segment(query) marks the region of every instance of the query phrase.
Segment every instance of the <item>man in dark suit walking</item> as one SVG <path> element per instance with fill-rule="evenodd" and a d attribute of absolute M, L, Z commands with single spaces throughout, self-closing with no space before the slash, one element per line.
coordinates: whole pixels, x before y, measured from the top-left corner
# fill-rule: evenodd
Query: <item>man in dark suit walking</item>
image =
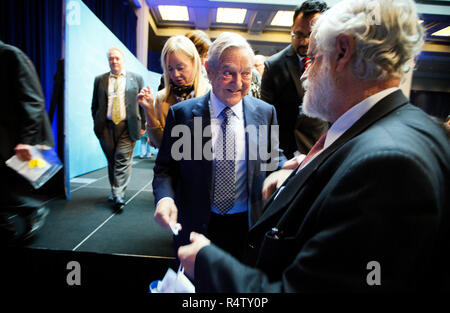
<path fill-rule="evenodd" d="M 448 255 L 450 222 L 449 188 L 450 184 L 450 150 L 449 143 L 442 129 L 424 112 L 410 104 L 399 88 L 406 64 L 419 53 L 423 44 L 423 28 L 419 21 L 414 2 L 410 0 L 375 0 L 369 1 L 348 0 L 340 2 L 321 16 L 313 27 L 308 54 L 312 62 L 302 77 L 306 91 L 303 104 L 305 113 L 333 123 L 328 132 L 314 145 L 312 151 L 268 202 L 262 216 L 250 230 L 247 265 L 240 263 L 208 241 L 203 235 L 191 233 L 192 244 L 179 248 L 178 255 L 186 273 L 195 279 L 196 292 L 301 292 L 362 291 L 366 292 L 445 289 L 449 287 Z"/>
<path fill-rule="evenodd" d="M 43 225 L 49 210 L 38 201 L 27 194 L 24 183 L 13 170 L 6 166 L 5 162 L 15 154 L 21 161 L 30 161 L 32 157 L 32 149 L 34 145 L 47 149 L 54 145 L 51 127 L 45 108 L 45 102 L 38 76 L 30 59 L 20 49 L 0 42 L 0 93 L 2 97 L 0 120 L 0 243 L 14 244 L 23 239 L 31 238 Z M 26 228 L 22 234 L 9 219 L 14 214 L 24 217 Z"/>
<path fill-rule="evenodd" d="M 264 73 L 262 77 L 261 88 L 261 99 L 275 106 L 280 127 L 280 147 L 287 158 L 292 158 L 297 151 L 301 154 L 307 154 L 310 149 L 315 142 L 327 130 L 327 124 L 319 119 L 308 117 L 300 111 L 304 92 L 301 83 L 300 78 L 305 68 L 306 56 L 312 22 L 323 12 L 327 9 L 326 3 L 322 1 L 317 1 L 307 0 L 299 7 L 295 11 L 293 19 L 293 24 L 291 28 L 291 43 L 283 50 L 267 59 L 265 63 Z"/>
<path fill-rule="evenodd" d="M 108 199 L 113 201 L 116 210 L 121 210 L 125 204 L 125 191 L 131 174 L 133 150 L 136 142 L 145 131 L 145 120 L 142 109 L 135 100 L 137 95 L 144 85 L 143 78 L 139 75 L 125 70 L 125 61 L 123 52 L 116 47 L 109 49 L 107 55 L 111 71 L 95 77 L 92 104 L 92 115 L 94 122 L 94 131 L 100 142 L 101 147 L 108 161 L 108 173 L 112 194 Z"/>
<path fill-rule="evenodd" d="M 174 239 L 176 247 L 189 243 L 189 234 L 194 231 L 208 235 L 214 242 L 239 258 L 245 245 L 245 238 L 249 228 L 261 215 L 263 206 L 261 192 L 266 173 L 275 170 L 281 166 L 278 145 L 277 122 L 275 110 L 272 106 L 258 99 L 247 96 L 251 80 L 254 54 L 246 40 L 240 35 L 224 32 L 215 40 L 209 51 L 209 57 L 206 67 L 212 86 L 212 91 L 204 96 L 184 101 L 170 107 L 168 114 L 162 142 L 155 164 L 153 186 L 156 206 L 155 219 L 159 224 L 168 229 L 178 224 L 182 227 L 180 232 Z M 178 139 L 179 133 L 184 135 Z"/>

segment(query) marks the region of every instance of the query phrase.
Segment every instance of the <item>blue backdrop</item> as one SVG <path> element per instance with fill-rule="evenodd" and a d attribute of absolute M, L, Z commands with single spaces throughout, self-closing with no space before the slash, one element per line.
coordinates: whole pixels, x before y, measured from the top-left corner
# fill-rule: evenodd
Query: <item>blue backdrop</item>
<path fill-rule="evenodd" d="M 134 56 L 126 47 L 89 9 L 81 0 L 66 0 L 65 57 L 65 116 L 66 178 L 71 178 L 105 167 L 107 163 L 98 141 L 93 131 L 93 122 L 91 114 L 91 105 L 94 80 L 96 76 L 109 71 L 109 67 L 106 52 L 111 47 L 118 47 L 124 52 L 126 61 L 126 69 L 142 75 L 146 85 L 150 85 L 154 93 L 156 93 L 160 78 L 160 74 L 148 71 Z M 139 141 L 135 150 L 135 155 L 140 150 Z"/>

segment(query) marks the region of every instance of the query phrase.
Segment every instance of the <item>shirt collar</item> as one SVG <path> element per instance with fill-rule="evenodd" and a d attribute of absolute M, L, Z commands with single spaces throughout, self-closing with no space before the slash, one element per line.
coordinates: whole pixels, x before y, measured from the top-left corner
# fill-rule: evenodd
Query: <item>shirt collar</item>
<path fill-rule="evenodd" d="M 400 87 L 393 87 L 381 91 L 365 99 L 356 105 L 351 108 L 335 121 L 328 131 L 324 144 L 324 148 L 326 148 L 332 144 L 336 140 L 358 120 L 366 113 L 377 103 L 382 99 L 392 93 L 398 90 Z"/>
<path fill-rule="evenodd" d="M 116 78 L 121 76 L 124 77 L 126 76 L 125 71 L 123 71 L 118 74 L 117 75 L 112 73 L 111 71 L 109 76 L 112 77 Z"/>
<path fill-rule="evenodd" d="M 214 118 L 219 118 L 219 116 L 223 110 L 226 106 L 226 105 L 221 102 L 215 95 L 213 91 L 211 91 L 210 101 L 211 107 L 211 117 Z M 230 107 L 234 114 L 238 119 L 242 120 L 243 118 L 243 103 L 241 99 L 237 104 L 231 107 Z"/>

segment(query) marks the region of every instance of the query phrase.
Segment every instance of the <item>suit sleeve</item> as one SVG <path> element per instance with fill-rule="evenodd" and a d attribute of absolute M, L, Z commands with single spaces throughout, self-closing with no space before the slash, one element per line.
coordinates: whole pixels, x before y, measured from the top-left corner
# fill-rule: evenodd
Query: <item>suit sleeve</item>
<path fill-rule="evenodd" d="M 271 142 L 270 147 L 271 145 L 271 151 L 276 152 L 277 152 L 276 155 L 271 158 L 271 162 L 275 162 L 277 164 L 276 166 L 276 170 L 280 169 L 287 160 L 286 156 L 283 154 L 283 150 L 279 148 L 279 125 L 277 119 L 276 111 L 274 106 L 272 104 L 271 106 L 271 115 L 272 119 L 271 121 L 271 125 L 276 127 L 272 127 L 270 133 Z"/>
<path fill-rule="evenodd" d="M 273 75 L 271 72 L 270 62 L 265 61 L 265 67 L 261 80 L 261 100 L 273 105 L 275 102 L 274 86 Z"/>
<path fill-rule="evenodd" d="M 44 123 L 49 123 L 46 116 L 45 106 L 45 102 L 38 76 L 32 63 L 28 57 L 20 51 L 18 49 L 17 52 L 11 52 L 10 54 L 9 61 L 14 65 L 10 68 L 14 68 L 16 72 L 10 76 L 17 81 L 13 84 L 15 88 L 14 92 L 17 96 L 17 101 L 20 109 L 19 110 L 21 116 L 19 129 L 21 130 L 18 139 L 18 143 L 34 145 L 43 142 L 42 133 L 45 127 Z"/>
<path fill-rule="evenodd" d="M 138 104 L 139 113 L 141 118 L 141 130 L 145 130 L 146 128 L 146 121 L 144 109 Z M 138 87 L 138 93 L 141 91 L 144 86 L 144 81 L 142 76 L 141 75 L 137 75 Z M 136 96 L 137 98 L 137 95 Z"/>
<path fill-rule="evenodd" d="M 152 185 L 153 187 L 156 204 L 161 198 L 168 197 L 175 199 L 175 194 L 174 185 L 176 180 L 176 176 L 179 170 L 179 163 L 172 158 L 171 149 L 172 149 L 173 139 L 171 135 L 172 129 L 176 124 L 174 112 L 172 108 L 170 108 L 167 116 L 166 125 L 164 129 L 162 142 L 161 143 L 155 164 L 154 171 L 154 177 Z"/>
<path fill-rule="evenodd" d="M 94 81 L 93 94 L 91 108 L 92 117 L 95 122 L 95 120 L 99 104 L 98 101 L 98 92 L 100 78 L 98 77 L 96 77 Z"/>
<path fill-rule="evenodd" d="M 285 267 L 278 279 L 269 283 L 266 273 L 259 269 L 246 266 L 216 247 L 211 245 L 200 250 L 197 256 L 195 267 L 195 283 L 197 292 L 323 292 L 341 290 L 367 291 L 407 289 L 427 286 L 414 286 L 412 276 L 420 275 L 427 276 L 418 269 L 435 267 L 427 257 L 432 254 L 433 244 L 437 240 L 439 225 L 439 199 L 442 195 L 442 183 L 427 174 L 427 169 L 416 160 L 401 153 L 381 152 L 362 157 L 346 169 L 338 170 L 339 181 L 332 184 L 333 176 L 315 201 L 319 203 L 315 211 L 314 223 L 307 232 L 308 236 L 292 246 L 293 251 L 293 261 Z M 366 282 L 370 271 L 366 268 L 371 261 L 379 262 L 381 269 L 381 287 L 375 289 Z M 259 255 L 267 260 L 276 260 L 277 255 Z"/>

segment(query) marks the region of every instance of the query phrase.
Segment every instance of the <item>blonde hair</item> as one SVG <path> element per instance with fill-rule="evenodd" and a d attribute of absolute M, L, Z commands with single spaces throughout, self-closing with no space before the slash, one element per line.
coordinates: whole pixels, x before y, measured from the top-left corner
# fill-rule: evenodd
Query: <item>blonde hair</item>
<path fill-rule="evenodd" d="M 342 34 L 352 35 L 355 41 L 355 48 L 353 54 L 353 72 L 359 79 L 374 80 L 381 80 L 390 76 L 400 78 L 410 70 L 409 61 L 420 53 L 424 41 L 423 38 L 424 30 L 419 21 L 414 2 L 410 0 L 346 0 L 340 2 L 321 15 L 313 27 L 312 34 L 316 42 L 317 50 L 322 51 L 328 56 L 334 51 L 336 38 Z"/>
<path fill-rule="evenodd" d="M 167 61 L 167 58 L 170 53 L 177 52 L 182 52 L 191 60 L 194 70 L 194 79 L 193 83 L 194 89 L 194 97 L 202 96 L 205 92 L 205 87 L 208 83 L 203 77 L 201 73 L 201 63 L 199 55 L 195 46 L 192 41 L 187 38 L 188 37 L 181 35 L 177 35 L 169 38 L 166 42 L 162 50 L 161 57 L 161 64 L 163 68 L 164 85 L 164 89 L 165 95 L 163 100 L 166 101 L 170 94 L 170 78 Z"/>
<path fill-rule="evenodd" d="M 209 50 L 212 43 L 207 34 L 204 32 L 200 30 L 192 30 L 185 34 L 185 36 L 191 40 L 194 44 L 198 52 L 200 57 L 207 57 L 208 53 Z"/>

